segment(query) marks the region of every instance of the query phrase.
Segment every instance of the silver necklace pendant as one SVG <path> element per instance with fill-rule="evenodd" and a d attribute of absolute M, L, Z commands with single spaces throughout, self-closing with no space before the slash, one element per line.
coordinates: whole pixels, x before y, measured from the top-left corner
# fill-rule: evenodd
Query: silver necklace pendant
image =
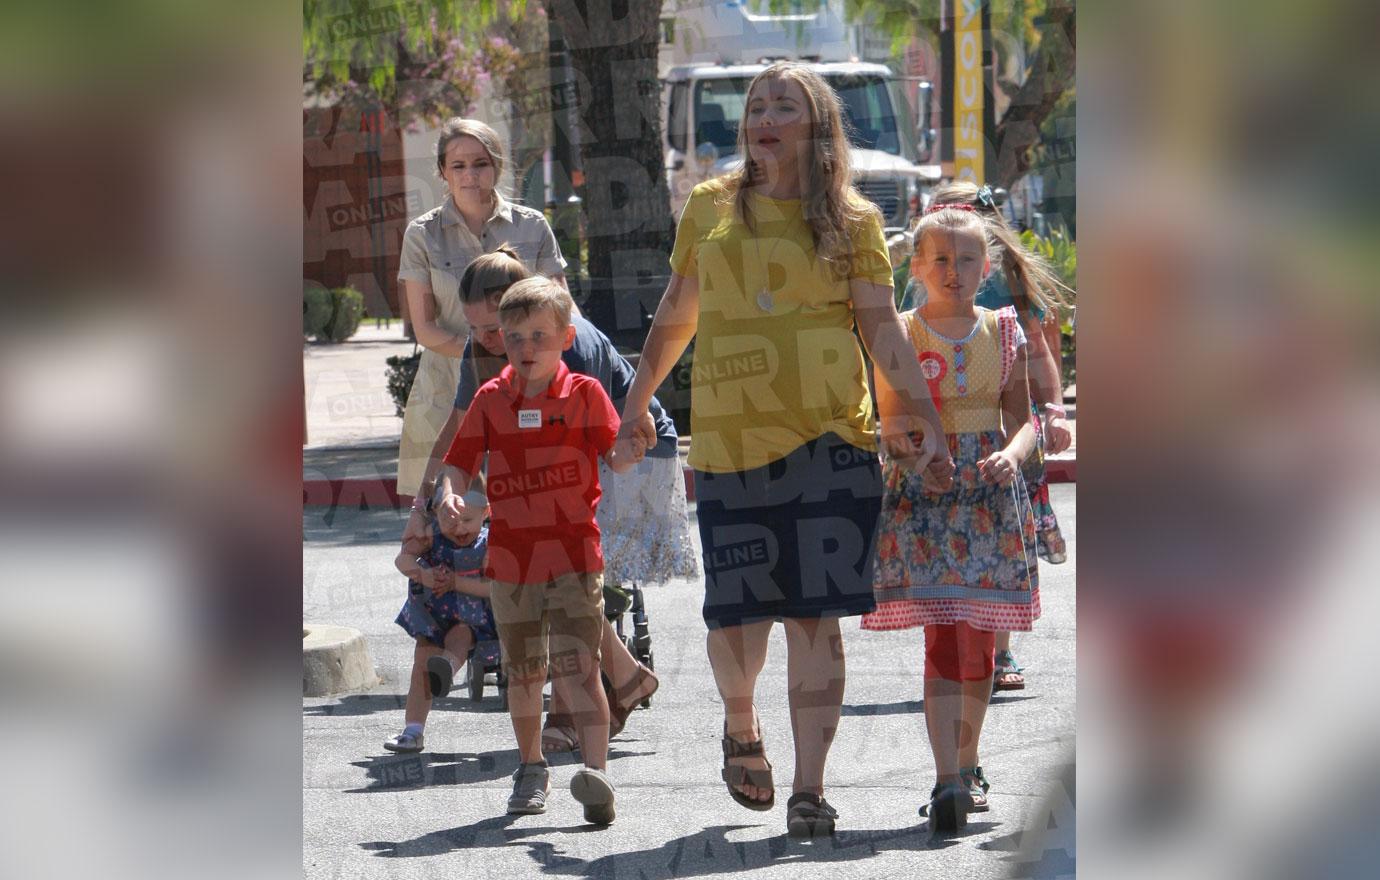
<path fill-rule="evenodd" d="M 765 312 L 769 313 L 773 311 L 774 303 L 771 293 L 767 288 L 762 288 L 757 295 L 756 300 L 759 307 Z"/>

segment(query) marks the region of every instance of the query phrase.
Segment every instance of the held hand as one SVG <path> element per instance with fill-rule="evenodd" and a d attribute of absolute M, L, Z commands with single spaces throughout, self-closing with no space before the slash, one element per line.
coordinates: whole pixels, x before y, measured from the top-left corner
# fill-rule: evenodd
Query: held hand
<path fill-rule="evenodd" d="M 430 582 L 426 584 L 430 589 L 434 597 L 439 597 L 455 589 L 454 578 L 454 571 L 450 566 L 440 565 L 432 568 L 428 573 Z"/>
<path fill-rule="evenodd" d="M 1072 436 L 1065 419 L 1051 413 L 1047 413 L 1045 418 L 1044 427 L 1045 453 L 1050 454 L 1058 454 L 1068 449 L 1072 441 Z"/>
<path fill-rule="evenodd" d="M 655 422 L 649 411 L 647 411 L 633 423 L 632 437 L 638 440 L 643 444 L 644 450 L 654 447 L 658 441 Z"/>
<path fill-rule="evenodd" d="M 978 464 L 979 472 L 983 480 L 988 483 L 995 483 L 1004 487 L 1009 485 L 1013 482 L 1018 471 L 1018 465 L 1013 456 L 1004 451 L 997 451 Z"/>
<path fill-rule="evenodd" d="M 921 474 L 922 487 L 928 491 L 939 494 L 945 493 L 953 489 L 956 469 L 952 458 L 947 456 L 943 459 L 936 459 L 929 464 Z"/>
<path fill-rule="evenodd" d="M 404 548 L 410 542 L 429 546 L 431 542 L 431 535 L 429 526 L 425 515 L 414 508 L 410 514 L 401 538 Z"/>
<path fill-rule="evenodd" d="M 915 459 L 919 458 L 920 450 L 908 433 L 884 433 L 882 439 L 882 449 L 887 458 L 891 460 L 901 467 L 912 468 Z"/>
<path fill-rule="evenodd" d="M 928 424 L 918 417 L 903 415 L 891 415 L 883 418 L 881 426 L 883 452 L 899 466 L 918 472 L 927 466 L 935 456 L 937 446 L 930 436 L 932 430 Z"/>
<path fill-rule="evenodd" d="M 435 513 L 442 534 L 453 540 L 458 537 L 460 512 L 464 507 L 464 502 L 460 496 L 448 493 L 435 508 Z"/>
<path fill-rule="evenodd" d="M 615 442 L 612 460 L 609 465 L 619 472 L 619 468 L 630 468 L 641 461 L 645 457 L 646 445 L 640 435 L 621 436 Z"/>

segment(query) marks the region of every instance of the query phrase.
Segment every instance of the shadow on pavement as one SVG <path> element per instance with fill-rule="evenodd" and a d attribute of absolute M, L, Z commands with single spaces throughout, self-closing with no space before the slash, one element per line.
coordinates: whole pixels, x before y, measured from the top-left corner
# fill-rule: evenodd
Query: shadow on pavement
<path fill-rule="evenodd" d="M 455 851 L 483 847 L 503 847 L 526 836 L 556 833 L 596 833 L 606 831 L 597 826 L 587 825 L 568 827 L 526 827 L 515 830 L 507 830 L 515 821 L 529 817 L 513 815 L 502 815 L 481 820 L 468 826 L 432 832 L 409 841 L 378 841 L 361 843 L 359 847 L 383 858 L 412 858 L 442 855 Z"/>
<path fill-rule="evenodd" d="M 741 825 L 714 826 L 671 841 L 653 850 L 621 852 L 587 862 L 565 856 L 556 845 L 545 842 L 530 843 L 532 858 L 541 865 L 543 874 L 601 878 L 636 876 L 642 880 L 668 880 L 699 876 L 715 876 L 779 865 L 854 861 L 897 850 L 922 851 L 943 849 L 995 827 L 995 823 L 970 822 L 965 835 L 946 839 L 933 838 L 923 825 L 900 829 L 870 830 L 840 830 L 834 837 L 811 841 L 794 840 L 783 834 L 770 838 L 733 843 L 726 838 L 729 832 L 759 826 Z"/>
<path fill-rule="evenodd" d="M 406 519 L 399 511 L 390 507 L 363 511 L 342 506 L 308 508 L 304 515 L 303 546 L 322 547 L 360 546 L 374 544 L 399 544 Z M 400 584 L 406 582 L 398 575 Z"/>
<path fill-rule="evenodd" d="M 1022 692 L 999 692 L 989 699 L 989 706 L 998 706 L 1007 704 L 1020 702 L 1039 698 L 1037 694 L 1030 694 Z"/>
<path fill-rule="evenodd" d="M 343 793 L 362 793 L 490 782 L 509 778 L 518 767 L 518 753 L 515 748 L 481 753 L 428 751 L 416 754 L 394 754 L 369 756 L 350 764 L 364 770 L 369 783 L 360 788 L 348 789 Z M 548 755 L 548 763 L 554 767 L 581 765 L 578 753 Z M 607 756 L 610 762 L 625 758 L 654 755 L 656 752 L 632 752 L 611 746 Z"/>
<path fill-rule="evenodd" d="M 923 700 L 917 700 L 885 704 L 844 704 L 840 713 L 844 716 L 872 716 L 923 713 Z"/>
<path fill-rule="evenodd" d="M 944 849 L 996 827 L 996 822 L 970 822 L 965 834 L 944 838 L 932 837 L 923 825 L 900 829 L 874 830 L 840 830 L 834 837 L 813 841 L 796 841 L 783 834 L 770 838 L 741 842 L 729 842 L 728 833 L 761 826 L 747 825 L 718 825 L 669 841 L 656 849 L 615 852 L 591 861 L 568 856 L 559 845 L 544 841 L 528 842 L 529 854 L 546 875 L 594 878 L 638 877 L 642 880 L 666 880 L 749 871 L 778 864 L 854 861 L 897 850 L 924 851 Z M 607 830 L 592 826 L 510 828 L 519 817 L 503 815 L 482 820 L 467 826 L 433 832 L 409 841 L 379 841 L 360 843 L 361 848 L 387 858 L 410 858 L 440 855 L 458 850 L 504 847 L 527 838 L 557 833 L 616 833 L 617 826 Z"/>
<path fill-rule="evenodd" d="M 464 785 L 500 780 L 511 776 L 518 766 L 518 751 L 514 749 L 481 753 L 450 753 L 428 752 L 406 755 L 371 756 L 351 764 L 364 770 L 370 782 L 362 788 L 348 789 L 344 793 L 364 793 L 452 785 Z"/>
<path fill-rule="evenodd" d="M 342 717 L 363 716 L 383 712 L 399 711 L 405 707 L 406 694 L 357 694 L 342 696 L 336 703 L 304 706 L 303 713 L 309 717 Z M 507 714 L 497 697 L 476 702 L 465 696 L 449 696 L 433 701 L 432 712 L 469 714 L 477 712 Z"/>
<path fill-rule="evenodd" d="M 843 704 L 841 711 L 842 716 L 858 716 L 865 717 L 907 714 L 923 714 L 924 708 L 923 700 L 916 700 L 882 704 Z M 1039 695 L 1032 694 L 1005 692 L 999 692 L 989 700 L 989 706 L 995 706 L 1035 699 Z"/>

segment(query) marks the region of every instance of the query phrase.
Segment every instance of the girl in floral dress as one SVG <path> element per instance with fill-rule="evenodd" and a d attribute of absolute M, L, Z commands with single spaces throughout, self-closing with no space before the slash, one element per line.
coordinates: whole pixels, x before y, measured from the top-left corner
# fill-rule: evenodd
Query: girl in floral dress
<path fill-rule="evenodd" d="M 984 221 L 996 247 L 991 256 L 993 268 L 978 289 L 976 304 L 995 311 L 1006 305 L 1014 307 L 1026 334 L 1033 423 L 1036 431 L 1035 452 L 1022 464 L 1022 473 L 1035 517 L 1039 557 L 1052 565 L 1067 561 L 1066 545 L 1051 501 L 1045 457 L 1068 449 L 1072 440 L 1062 395 L 1059 316 L 1070 311 L 1069 290 L 1044 260 L 1026 248 L 998 210 L 999 196 L 989 187 L 980 187 L 969 181 L 952 181 L 933 190 L 931 204 L 970 204 Z M 1012 654 L 1009 633 L 996 635 L 996 668 L 993 680 L 993 691 L 1025 689 L 1024 671 Z"/>
<path fill-rule="evenodd" d="M 1035 430 L 1030 420 L 1024 332 L 1013 308 L 991 311 L 974 305 L 977 289 L 987 271 L 989 245 L 984 221 L 968 206 L 946 205 L 928 212 L 917 226 L 911 272 L 929 295 L 924 305 L 902 316 L 941 418 L 956 471 L 948 479 L 929 469 L 917 474 L 888 459 L 883 465 L 884 495 L 874 568 L 874 587 L 878 608 L 862 618 L 863 629 L 886 630 L 925 627 L 924 706 L 938 782 L 921 814 L 929 816 L 933 831 L 952 831 L 965 825 L 967 813 L 986 810 L 986 782 L 977 763 L 978 742 L 992 685 L 995 634 L 1000 631 L 1028 631 L 1039 614 L 1036 537 L 1033 515 L 1020 467 L 1035 445 Z M 891 418 L 901 410 L 884 382 L 877 384 L 884 436 Z"/>

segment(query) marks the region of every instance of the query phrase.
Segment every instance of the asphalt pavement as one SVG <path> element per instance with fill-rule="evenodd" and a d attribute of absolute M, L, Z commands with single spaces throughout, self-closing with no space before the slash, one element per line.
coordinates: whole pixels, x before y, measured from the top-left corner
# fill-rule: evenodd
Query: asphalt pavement
<path fill-rule="evenodd" d="M 923 658 L 921 632 L 863 633 L 854 619 L 844 622 L 848 677 L 843 716 L 828 764 L 826 796 L 840 813 L 836 837 L 806 844 L 786 837 L 785 804 L 793 768 L 786 695 L 784 634 L 775 627 L 757 702 L 779 790 L 776 809 L 760 814 L 735 805 L 719 777 L 722 709 L 706 658 L 700 582 L 680 580 L 645 590 L 660 688 L 649 709 L 634 711 L 624 732 L 611 743 L 609 771 L 617 787 L 618 820 L 606 830 L 586 825 L 567 788 L 576 764 L 568 757 L 554 760 L 552 792 L 545 815 L 507 817 L 504 809 L 517 759 L 509 720 L 491 687 L 482 701 L 472 703 L 462 684 L 434 707 L 421 756 L 392 755 L 380 744 L 401 729 L 413 642 L 392 622 L 405 597 L 405 582 L 391 565 L 405 516 L 399 510 L 308 507 L 304 513 L 304 621 L 351 626 L 364 632 L 381 683 L 367 692 L 303 701 L 303 857 L 306 877 L 399 878 L 577 877 L 581 878 L 798 877 L 802 870 L 823 869 L 834 879 L 889 877 L 1061 877 L 1074 875 L 1071 774 L 1075 727 L 1076 487 L 1071 483 L 1052 486 L 1053 502 L 1068 540 L 1068 562 L 1040 567 L 1043 614 L 1033 633 L 1015 636 L 1015 655 L 1027 668 L 1027 690 L 1000 694 L 992 702 L 983 736 L 982 763 L 992 784 L 990 812 L 973 816 L 964 835 L 932 839 L 916 811 L 934 784 L 921 700 Z M 1048 836 L 1025 832 L 1054 826 Z"/>

